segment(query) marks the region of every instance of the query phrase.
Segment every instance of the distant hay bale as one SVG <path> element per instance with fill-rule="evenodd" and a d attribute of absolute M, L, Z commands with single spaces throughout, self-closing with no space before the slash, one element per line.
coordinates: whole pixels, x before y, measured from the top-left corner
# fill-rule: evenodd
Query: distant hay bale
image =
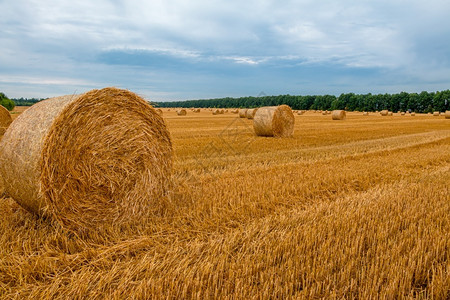
<path fill-rule="evenodd" d="M 200 113 L 201 111 L 201 109 L 199 108 L 197 108 L 192 111 L 195 113 Z"/>
<path fill-rule="evenodd" d="M 410 116 L 415 116 L 415 112 L 411 112 Z"/>
<path fill-rule="evenodd" d="M 286 137 L 292 137 L 293 135 L 295 118 L 290 107 L 286 105 L 282 105 L 280 106 L 262 107 L 258 109 L 254 117 L 253 125 L 256 135 L 261 136 Z"/>
<path fill-rule="evenodd" d="M 434 113 L 433 111 L 433 116 L 440 116 L 440 112 L 439 111 L 435 111 Z"/>
<path fill-rule="evenodd" d="M 0 136 L 2 136 L 10 125 L 12 121 L 11 115 L 7 109 L 1 105 L 0 106 Z"/>
<path fill-rule="evenodd" d="M 224 114 L 225 112 L 225 110 L 224 109 L 220 109 L 219 112 L 220 114 Z"/>
<path fill-rule="evenodd" d="M 186 109 L 179 109 L 176 111 L 178 116 L 185 116 L 187 113 Z"/>
<path fill-rule="evenodd" d="M 297 111 L 297 115 L 303 115 L 304 113 L 304 112 L 300 110 L 301 111 Z"/>
<path fill-rule="evenodd" d="M 450 119 L 450 111 L 446 111 L 444 115 L 445 117 L 445 119 Z"/>
<path fill-rule="evenodd" d="M 170 136 L 163 119 L 149 103 L 130 91 L 113 88 L 106 88 L 99 90 L 93 90 L 81 95 L 70 95 L 53 98 L 39 102 L 24 112 L 13 122 L 0 143 L 0 176 L 5 178 L 5 192 L 27 210 L 36 214 L 54 219 L 63 227 L 76 230 L 96 230 L 118 225 L 131 225 L 148 216 L 155 211 L 171 185 L 170 181 L 172 165 L 172 146 Z"/>
<path fill-rule="evenodd" d="M 240 109 L 239 112 L 239 117 L 242 118 L 246 118 L 246 113 L 247 109 Z"/>
<path fill-rule="evenodd" d="M 405 114 L 405 112 L 401 112 L 401 115 L 404 116 Z"/>
<path fill-rule="evenodd" d="M 163 110 L 158 108 L 157 110 L 156 108 L 156 112 L 161 115 L 163 114 Z"/>
<path fill-rule="evenodd" d="M 239 112 L 239 110 L 237 109 L 235 109 L 231 111 L 231 113 L 236 114 L 240 113 Z"/>
<path fill-rule="evenodd" d="M 256 109 L 247 109 L 246 114 L 246 118 L 249 119 L 254 119 L 254 117 L 258 109 L 259 108 L 254 108 Z"/>
<path fill-rule="evenodd" d="M 387 110 L 382 110 L 381 112 L 380 110 L 380 115 L 383 116 L 388 116 L 389 111 Z"/>
<path fill-rule="evenodd" d="M 393 112 L 388 112 L 388 116 L 393 116 Z"/>
<path fill-rule="evenodd" d="M 327 111 L 322 111 L 322 115 L 327 115 L 328 114 Z"/>
<path fill-rule="evenodd" d="M 212 114 L 215 115 L 221 114 L 219 113 L 221 112 L 217 109 L 213 109 L 215 110 L 212 110 Z"/>
<path fill-rule="evenodd" d="M 368 116 L 370 114 L 367 112 L 363 112 L 363 116 Z"/>
<path fill-rule="evenodd" d="M 346 118 L 346 114 L 345 110 L 333 110 L 332 113 L 332 120 L 345 120 Z"/>

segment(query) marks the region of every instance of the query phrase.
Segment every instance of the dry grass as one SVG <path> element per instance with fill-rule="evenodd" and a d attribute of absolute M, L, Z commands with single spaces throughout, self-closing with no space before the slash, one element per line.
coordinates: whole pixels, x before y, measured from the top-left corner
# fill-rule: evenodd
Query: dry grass
<path fill-rule="evenodd" d="M 176 187 L 168 205 L 141 227 L 140 233 L 123 233 L 109 237 L 95 236 L 83 239 L 66 233 L 29 214 L 8 197 L 1 200 L 0 243 L 0 297 L 16 299 L 31 298 L 100 298 L 111 299 L 134 298 L 148 299 L 225 298 L 243 299 L 298 298 L 396 299 L 413 298 L 448 299 L 450 295 L 450 136 L 448 120 L 417 114 L 415 118 L 370 116 L 348 113 L 346 122 L 336 122 L 311 112 L 296 117 L 294 137 L 290 139 L 276 139 L 254 136 L 251 121 L 231 114 L 213 116 L 209 110 L 181 119 L 174 114 L 167 114 L 165 118 L 172 136 L 176 160 L 174 164 Z"/>

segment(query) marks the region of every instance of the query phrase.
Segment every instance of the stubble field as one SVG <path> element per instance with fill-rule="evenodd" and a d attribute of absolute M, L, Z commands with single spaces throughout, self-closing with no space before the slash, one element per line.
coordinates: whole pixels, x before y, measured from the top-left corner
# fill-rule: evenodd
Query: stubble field
<path fill-rule="evenodd" d="M 332 121 L 331 117 L 311 112 L 296 116 L 294 138 L 278 139 L 254 136 L 251 120 L 237 118 L 236 114 L 212 115 L 209 110 L 178 117 L 174 110 L 163 112 L 174 144 L 174 190 L 148 223 L 142 224 L 139 233 L 123 232 L 108 237 L 100 236 L 81 237 L 67 232 L 26 212 L 10 198 L 0 198 L 0 298 L 64 298 L 151 299 L 222 298 L 229 299 L 386 298 L 390 299 L 413 298 L 449 299 L 450 290 L 450 120 L 427 115 L 382 117 L 374 113 L 368 116 L 349 112 L 345 121 Z"/>

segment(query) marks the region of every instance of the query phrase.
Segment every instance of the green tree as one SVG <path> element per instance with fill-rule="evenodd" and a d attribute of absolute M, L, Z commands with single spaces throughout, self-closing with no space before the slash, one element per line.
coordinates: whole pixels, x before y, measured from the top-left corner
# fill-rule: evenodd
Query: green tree
<path fill-rule="evenodd" d="M 10 111 L 14 109 L 15 105 L 15 103 L 7 97 L 4 93 L 0 92 L 0 105 L 4 106 L 6 108 Z"/>

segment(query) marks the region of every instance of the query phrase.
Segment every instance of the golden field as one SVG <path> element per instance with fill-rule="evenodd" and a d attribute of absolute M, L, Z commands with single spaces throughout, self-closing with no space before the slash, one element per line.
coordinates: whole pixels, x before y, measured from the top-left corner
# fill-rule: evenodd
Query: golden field
<path fill-rule="evenodd" d="M 407 299 L 411 298 L 450 299 L 450 120 L 427 115 L 382 117 L 378 114 L 347 113 L 347 120 L 334 122 L 331 117 L 311 112 L 296 117 L 294 138 L 278 139 L 254 136 L 251 120 L 241 119 L 235 114 L 214 115 L 209 111 L 178 116 L 174 109 L 164 109 L 164 116 L 174 144 L 174 190 L 148 222 L 142 225 L 138 233 L 121 232 L 107 236 L 76 236 L 28 213 L 9 198 L 0 198 L 0 297 L 10 299 L 78 299 L 274 299 L 344 298 L 351 299 Z"/>

